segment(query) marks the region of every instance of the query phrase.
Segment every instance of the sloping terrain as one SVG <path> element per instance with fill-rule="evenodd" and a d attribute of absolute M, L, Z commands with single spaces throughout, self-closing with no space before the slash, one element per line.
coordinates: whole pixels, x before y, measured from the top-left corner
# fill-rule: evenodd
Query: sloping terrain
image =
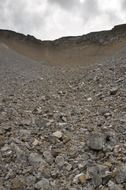
<path fill-rule="evenodd" d="M 32 47 L 28 44 L 34 42 L 23 40 L 19 41 L 19 36 L 14 40 L 12 36 L 8 38 L 1 37 L 0 50 L 0 190 L 83 190 L 126 190 L 126 68 L 125 27 L 116 27 L 112 30 L 118 31 L 118 39 L 115 31 L 116 39 L 111 35 L 112 42 L 105 37 L 103 37 L 101 44 L 89 41 L 85 42 L 92 50 L 85 58 L 85 53 L 79 55 L 79 50 L 76 49 L 77 45 L 72 38 L 58 40 L 54 42 L 39 42 Z M 41 57 L 37 56 L 38 49 L 34 51 L 39 45 L 44 46 L 40 43 L 46 43 L 44 47 L 51 43 L 55 44 L 58 58 L 51 57 L 47 61 L 44 52 Z M 101 54 L 97 53 L 97 57 L 92 55 L 96 46 L 100 47 Z M 72 60 L 74 60 L 74 56 L 82 57 L 82 62 L 76 61 L 72 64 Z M 68 55 L 63 54 L 68 48 L 61 49 L 63 40 L 63 46 L 67 45 L 69 50 Z M 73 56 L 69 64 L 65 64 L 68 60 L 65 56 L 72 55 L 73 49 Z M 62 51 L 61 64 L 55 61 L 60 61 L 60 50 Z M 82 41 L 80 39 L 79 48 Z M 47 47 L 52 48 L 52 44 Z M 101 35 L 98 32 L 97 36 Z M 30 55 L 34 55 L 34 58 Z"/>
<path fill-rule="evenodd" d="M 64 64 L 68 65 L 72 64 L 85 64 L 85 65 L 103 60 L 107 57 L 114 55 L 122 48 L 124 48 L 126 43 L 126 25 L 118 25 L 120 26 L 115 26 L 112 30 L 108 31 L 96 32 L 81 36 L 77 37 L 66 37 L 52 41 L 42 41 L 38 40 L 32 36 L 28 35 L 27 36 L 11 31 L 4 30 L 0 30 L 0 42 L 5 44 L 9 46 L 9 47 L 26 56 L 38 61 L 44 61 L 53 64 L 58 64 L 64 65 Z"/>

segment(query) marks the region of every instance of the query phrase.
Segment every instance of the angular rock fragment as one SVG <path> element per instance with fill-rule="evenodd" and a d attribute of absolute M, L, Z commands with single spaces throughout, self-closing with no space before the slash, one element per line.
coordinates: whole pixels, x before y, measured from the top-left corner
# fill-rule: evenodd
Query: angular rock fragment
<path fill-rule="evenodd" d="M 34 185 L 35 189 L 40 190 L 50 190 L 50 184 L 48 179 L 44 178 L 39 181 Z"/>
<path fill-rule="evenodd" d="M 118 184 L 125 183 L 126 183 L 126 165 L 121 165 L 123 166 L 119 166 L 116 171 L 116 181 Z"/>
<path fill-rule="evenodd" d="M 122 190 L 122 187 L 121 186 L 116 184 L 112 181 L 109 181 L 108 185 L 109 189 L 110 190 Z"/>
<path fill-rule="evenodd" d="M 118 91 L 118 87 L 113 87 L 110 91 L 110 95 L 116 95 L 116 94 Z"/>
<path fill-rule="evenodd" d="M 29 162 L 32 164 L 39 164 L 43 162 L 42 156 L 37 153 L 30 153 L 29 158 Z"/>
<path fill-rule="evenodd" d="M 88 145 L 90 149 L 98 151 L 102 150 L 104 146 L 105 139 L 103 135 L 104 134 L 98 133 L 92 133 L 94 134 L 90 134 L 88 140 Z"/>
<path fill-rule="evenodd" d="M 51 153 L 51 151 L 44 151 L 43 154 L 44 157 L 47 162 L 51 164 L 53 163 L 53 157 Z"/>
<path fill-rule="evenodd" d="M 61 131 L 57 131 L 53 133 L 53 137 L 54 136 L 60 139 L 61 137 L 62 139 L 62 135 L 63 135 Z"/>
<path fill-rule="evenodd" d="M 11 190 L 25 190 L 25 183 L 22 181 L 23 180 L 18 177 L 14 177 L 16 178 L 12 179 L 11 184 Z"/>
<path fill-rule="evenodd" d="M 0 147 L 2 147 L 5 143 L 5 139 L 4 135 L 0 135 Z"/>

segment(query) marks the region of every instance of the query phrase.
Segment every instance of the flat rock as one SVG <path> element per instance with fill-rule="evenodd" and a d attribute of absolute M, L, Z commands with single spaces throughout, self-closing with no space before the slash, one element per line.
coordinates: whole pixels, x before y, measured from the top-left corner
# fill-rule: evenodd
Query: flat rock
<path fill-rule="evenodd" d="M 32 164 L 39 164 L 43 162 L 43 159 L 41 155 L 37 153 L 31 153 L 29 156 L 29 162 Z"/>
<path fill-rule="evenodd" d="M 60 139 L 61 137 L 62 139 L 62 135 L 63 135 L 61 131 L 57 131 L 53 133 L 53 137 L 54 136 Z"/>

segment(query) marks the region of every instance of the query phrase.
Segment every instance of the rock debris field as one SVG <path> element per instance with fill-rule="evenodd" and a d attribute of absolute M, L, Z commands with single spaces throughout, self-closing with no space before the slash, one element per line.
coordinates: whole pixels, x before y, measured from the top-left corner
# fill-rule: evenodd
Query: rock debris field
<path fill-rule="evenodd" d="M 68 66 L 57 66 L 42 62 L 36 62 L 24 57 L 2 45 L 0 47 L 0 190 L 126 190 L 126 59 L 124 55 L 107 58 L 102 62 L 87 66 L 82 65 Z"/>

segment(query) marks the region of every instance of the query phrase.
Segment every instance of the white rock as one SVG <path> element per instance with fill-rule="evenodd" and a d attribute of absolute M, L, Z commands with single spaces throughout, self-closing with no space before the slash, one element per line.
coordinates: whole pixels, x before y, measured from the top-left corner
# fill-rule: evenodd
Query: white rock
<path fill-rule="evenodd" d="M 60 139 L 61 137 L 62 139 L 62 135 L 63 135 L 61 131 L 57 131 L 53 133 L 53 137 L 54 136 Z"/>
<path fill-rule="evenodd" d="M 40 145 L 39 144 L 39 142 L 36 138 L 32 144 L 34 146 Z"/>
<path fill-rule="evenodd" d="M 92 101 L 92 98 L 90 97 L 86 99 L 88 100 L 86 101 Z"/>

